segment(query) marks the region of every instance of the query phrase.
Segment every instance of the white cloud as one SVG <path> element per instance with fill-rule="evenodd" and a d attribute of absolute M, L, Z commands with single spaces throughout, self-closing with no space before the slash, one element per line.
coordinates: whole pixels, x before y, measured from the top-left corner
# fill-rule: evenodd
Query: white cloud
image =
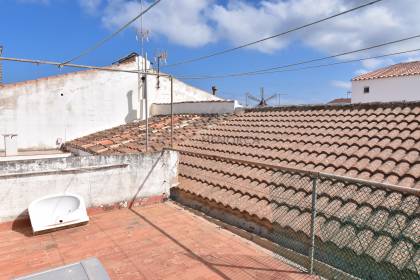
<path fill-rule="evenodd" d="M 416 34 L 420 28 L 420 2 L 416 0 L 405 0 L 403 5 L 398 1 L 385 1 L 316 25 L 289 35 L 283 36 L 279 39 L 266 42 L 252 47 L 262 51 L 275 51 L 287 46 L 290 42 L 299 41 L 310 47 L 325 53 L 336 53 L 359 48 Z M 234 44 L 238 44 L 284 31 L 328 16 L 354 7 L 367 1 L 327 0 L 297 0 L 293 1 L 271 0 L 264 0 L 255 5 L 250 2 L 242 1 L 230 1 L 227 6 L 216 5 L 210 14 L 211 18 L 216 22 L 217 32 L 223 34 L 223 37 Z M 383 48 L 389 50 L 401 49 L 401 44 L 397 46 Z M 415 46 L 413 42 L 403 44 L 408 47 Z"/>
<path fill-rule="evenodd" d="M 144 28 L 150 30 L 152 35 L 156 34 L 164 36 L 174 43 L 180 45 L 191 47 L 199 47 L 215 41 L 214 34 L 205 15 L 207 9 L 213 1 L 211 0 L 178 0 L 176 1 L 163 1 L 158 4 L 144 16 Z M 106 26 L 113 27 L 119 27 L 133 18 L 140 12 L 141 9 L 139 1 L 109 0 L 102 20 Z M 140 28 L 140 20 L 133 25 L 138 29 Z M 148 6 L 151 2 L 146 2 L 144 7 Z"/>
<path fill-rule="evenodd" d="M 173 43 L 189 47 L 199 47 L 215 42 L 226 41 L 234 46 L 252 41 L 290 29 L 351 8 L 366 2 L 366 0 L 265 0 L 259 1 L 237 0 L 229 0 L 224 5 L 215 0 L 163 0 L 144 16 L 144 25 L 146 29 L 150 29 L 153 36 L 163 36 Z M 313 26 L 306 29 L 249 47 L 261 52 L 270 53 L 278 51 L 293 44 L 298 43 L 326 54 L 334 54 L 415 35 L 420 31 L 420 0 L 404 0 L 404 4 L 399 1 L 384 1 L 359 10 Z M 141 8 L 138 0 L 108 0 L 103 2 L 102 19 L 105 25 L 113 29 L 120 26 L 138 14 Z M 411 41 L 365 52 L 363 57 L 372 54 L 378 54 L 418 48 L 420 39 Z M 368 69 L 385 65 L 391 60 L 377 59 L 363 62 L 363 67 Z M 94 10 L 98 7 L 100 0 L 80 0 L 85 8 Z M 346 57 L 346 59 L 363 56 L 358 54 Z M 145 6 L 150 4 L 152 0 L 147 0 Z M 134 26 L 139 29 L 139 21 Z"/>
<path fill-rule="evenodd" d="M 355 71 L 355 74 L 356 76 L 365 74 L 371 71 L 368 70 L 366 69 L 361 68 L 363 69 L 359 69 Z"/>
<path fill-rule="evenodd" d="M 364 67 L 370 69 L 376 68 L 380 66 L 382 64 L 382 60 L 380 59 L 370 59 L 362 61 L 363 68 Z"/>
<path fill-rule="evenodd" d="M 97 14 L 95 13 L 99 10 L 98 9 L 102 3 L 102 0 L 79 0 L 79 3 L 83 10 L 90 14 Z"/>
<path fill-rule="evenodd" d="M 343 89 L 347 89 L 347 90 L 351 88 L 351 82 L 349 81 L 343 81 L 333 80 L 332 82 L 331 80 L 331 85 L 335 87 Z"/>
<path fill-rule="evenodd" d="M 215 31 L 218 35 L 218 38 L 226 40 L 235 45 L 247 43 L 251 41 L 270 36 L 276 33 L 279 28 L 279 20 L 270 8 L 266 6 L 266 2 L 264 1 L 261 7 L 257 8 L 245 2 L 235 1 L 231 1 L 227 6 L 217 5 L 213 6 L 208 14 L 211 20 L 216 23 Z M 287 40 L 276 38 L 251 47 L 263 52 L 273 52 L 287 45 Z"/>
<path fill-rule="evenodd" d="M 405 62 L 407 62 L 420 61 L 420 52 L 415 52 L 417 53 L 413 53 L 408 56 L 404 61 Z"/>

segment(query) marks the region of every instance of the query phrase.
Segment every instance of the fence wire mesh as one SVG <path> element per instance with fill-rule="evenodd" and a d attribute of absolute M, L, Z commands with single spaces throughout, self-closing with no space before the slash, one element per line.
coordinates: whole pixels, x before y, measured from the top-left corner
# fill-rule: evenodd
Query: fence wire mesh
<path fill-rule="evenodd" d="M 278 170 L 273 173 L 269 184 L 270 192 L 268 197 L 271 202 L 271 212 L 268 217 L 273 228 L 265 237 L 279 245 L 278 253 L 306 267 L 307 271 L 332 279 L 354 278 L 367 279 L 420 279 L 420 215 L 419 196 L 412 194 L 388 189 L 364 182 L 359 183 L 336 176 L 320 175 Z"/>
<path fill-rule="evenodd" d="M 196 186 L 198 181 L 202 184 L 192 192 L 198 192 L 200 196 L 232 209 L 228 215 L 215 213 L 204 207 L 204 211 L 215 215 L 226 222 L 243 228 L 270 241 L 267 245 L 280 256 L 298 265 L 309 273 L 328 279 L 420 279 L 420 194 L 415 190 L 408 190 L 403 188 L 329 174 L 312 172 L 289 168 L 280 168 L 274 165 L 243 160 L 232 159 L 215 156 L 219 161 L 213 162 L 204 169 L 196 169 L 193 164 L 184 163 L 183 172 L 191 179 L 190 186 Z"/>

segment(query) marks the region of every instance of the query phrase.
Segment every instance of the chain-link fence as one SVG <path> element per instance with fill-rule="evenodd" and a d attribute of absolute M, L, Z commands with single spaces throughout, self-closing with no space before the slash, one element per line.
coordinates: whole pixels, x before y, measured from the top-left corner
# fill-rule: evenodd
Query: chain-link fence
<path fill-rule="evenodd" d="M 271 212 L 268 218 L 271 222 L 273 229 L 266 237 L 278 244 L 278 253 L 306 267 L 308 272 L 324 276 L 329 279 L 359 278 L 364 279 L 420 279 L 420 209 L 418 192 L 405 190 L 387 185 L 320 173 L 313 173 L 276 169 L 269 183 L 270 193 L 268 198 L 272 206 Z"/>
<path fill-rule="evenodd" d="M 253 240 L 303 268 L 308 272 L 329 279 L 420 279 L 420 193 L 418 189 L 413 189 L 324 173 L 306 171 L 295 168 L 281 168 L 277 165 L 238 158 L 231 158 L 218 155 L 210 155 L 183 151 L 192 157 L 183 161 L 181 173 L 185 180 L 186 187 L 190 193 L 196 194 L 215 204 L 198 202 L 193 204 L 190 197 L 182 199 L 180 193 L 175 196 L 182 202 L 232 225 L 242 228 L 256 235 Z M 201 158 L 203 167 L 197 168 L 198 161 L 194 156 Z M 230 211 L 219 210 L 222 207 Z M 272 242 L 265 243 L 266 239 Z"/>

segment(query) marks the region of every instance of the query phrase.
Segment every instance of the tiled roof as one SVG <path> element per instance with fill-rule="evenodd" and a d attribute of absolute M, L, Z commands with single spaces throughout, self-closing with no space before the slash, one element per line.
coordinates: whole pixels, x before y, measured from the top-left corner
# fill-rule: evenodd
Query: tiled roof
<path fill-rule="evenodd" d="M 304 174 L 286 172 L 273 168 L 264 167 L 264 163 L 279 167 L 288 167 L 332 174 L 420 189 L 420 102 L 406 103 L 390 103 L 308 106 L 295 106 L 247 110 L 243 113 L 218 117 L 200 116 L 179 116 L 179 121 L 191 122 L 193 127 L 177 125 L 176 147 L 182 151 L 179 168 L 179 185 L 173 189 L 174 193 L 185 194 L 214 206 L 238 213 L 242 216 L 281 228 L 287 237 L 299 236 L 304 244 L 309 236 L 311 189 L 310 178 Z M 374 260 L 373 264 L 385 262 L 410 273 L 416 273 L 420 260 L 419 237 L 420 219 L 419 215 L 420 205 L 419 196 L 365 185 L 340 183 L 333 180 L 321 180 L 318 191 L 318 216 L 316 237 L 324 249 L 335 248 L 334 253 L 344 249 L 360 256 L 359 261 Z M 136 133 L 139 124 L 130 124 L 110 131 L 116 132 L 113 137 L 99 137 L 98 139 L 120 139 L 123 135 Z M 168 117 L 160 117 L 159 121 L 163 122 L 164 131 L 168 129 Z M 166 139 L 168 134 L 155 128 L 154 133 Z M 115 151 L 101 147 L 95 153 L 106 153 Z M 92 136 L 87 136 L 81 144 L 87 145 Z M 164 147 L 165 139 L 158 147 Z M 415 259 L 415 265 L 408 260 Z M 360 239 L 367 243 L 360 244 Z M 80 143 L 80 139 L 72 143 Z"/>
<path fill-rule="evenodd" d="M 183 150 L 267 163 L 328 173 L 410 187 L 420 188 L 420 118 L 420 101 L 410 103 L 386 103 L 333 106 L 298 106 L 261 110 L 249 110 L 240 115 L 225 116 L 215 124 L 200 131 L 200 134 L 186 142 L 178 142 L 178 146 Z"/>
<path fill-rule="evenodd" d="M 146 121 L 134 122 L 91 134 L 87 136 L 76 139 L 65 144 L 64 148 L 81 150 L 93 154 L 121 154 L 145 152 L 145 141 Z M 175 144 L 181 142 L 185 141 L 196 134 L 204 127 L 223 118 L 222 116 L 214 115 L 205 115 L 187 114 L 185 115 L 174 115 L 174 130 L 173 135 Z M 170 126 L 171 120 L 170 116 L 156 116 L 149 119 L 149 151 L 157 151 L 170 146 Z"/>
<path fill-rule="evenodd" d="M 331 259 L 344 249 L 359 257 L 348 263 L 361 267 L 365 259 L 374 259 L 377 263 L 388 263 L 399 269 L 415 273 L 420 260 L 418 245 L 420 241 L 419 236 L 420 220 L 419 213 L 420 197 L 410 193 L 404 194 L 390 190 L 332 180 L 319 180 L 318 187 L 317 218 L 315 235 L 319 252 L 331 251 Z M 257 223 L 265 227 L 281 229 L 283 237 L 307 244 L 310 239 L 311 207 L 311 178 L 302 174 L 282 171 L 253 164 L 249 164 L 186 153 L 183 153 L 180 165 L 180 184 L 175 188 L 176 198 L 188 193 L 208 207 L 218 209 L 223 208 L 227 212 Z M 415 266 L 409 259 L 414 259 Z M 308 253 L 303 250 L 302 254 Z"/>
<path fill-rule="evenodd" d="M 351 98 L 338 98 L 333 100 L 329 102 L 327 103 L 329 104 L 350 104 L 351 102 Z"/>
<path fill-rule="evenodd" d="M 309 177 L 304 174 L 285 172 L 262 166 L 266 164 L 303 169 L 389 183 L 420 189 L 420 103 L 400 104 L 387 104 L 299 107 L 248 111 L 239 116 L 232 116 L 207 129 L 198 137 L 178 145 L 183 150 L 180 165 L 180 183 L 174 191 L 195 196 L 200 200 L 238 213 L 254 221 L 254 217 L 263 222 L 278 226 L 285 230 L 284 235 L 290 237 L 300 237 L 303 243 L 308 242 L 310 220 L 311 182 Z M 318 190 L 318 215 L 316 236 L 322 250 L 328 250 L 331 246 L 340 250 L 345 249 L 357 255 L 360 262 L 364 262 L 365 258 L 374 259 L 374 263 L 384 263 L 415 273 L 420 259 L 418 246 L 420 222 L 419 214 L 420 206 L 419 196 L 410 193 L 404 194 L 367 185 L 344 184 L 333 180 L 321 180 Z M 409 261 L 410 257 L 415 260 L 416 265 Z M 362 246 L 359 239 L 368 244 Z"/>
<path fill-rule="evenodd" d="M 387 78 L 402 76 L 420 75 L 420 61 L 413 61 L 415 62 L 401 63 L 376 70 L 375 71 L 360 75 L 352 79 L 354 81 L 368 80 L 372 79 Z"/>

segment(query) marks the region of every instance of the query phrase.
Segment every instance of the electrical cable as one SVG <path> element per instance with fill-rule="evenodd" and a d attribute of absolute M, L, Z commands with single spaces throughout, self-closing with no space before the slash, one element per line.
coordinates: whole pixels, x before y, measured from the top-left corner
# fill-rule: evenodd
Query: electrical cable
<path fill-rule="evenodd" d="M 317 58 L 308 60 L 299 61 L 294 63 L 276 66 L 251 71 L 241 72 L 229 73 L 217 75 L 205 75 L 195 76 L 198 78 L 204 79 L 208 79 L 224 77 L 230 77 L 250 75 L 255 74 L 260 72 L 264 72 L 281 69 L 304 64 L 321 61 L 348 55 L 385 46 L 398 43 L 404 42 L 409 40 L 416 39 L 420 38 L 420 34 L 400 39 L 378 44 L 363 48 L 344 52 L 324 57 Z"/>
<path fill-rule="evenodd" d="M 386 57 L 397 55 L 405 54 L 420 51 L 420 48 L 416 49 L 397 52 L 381 55 L 363 58 L 336 62 L 332 63 L 316 65 L 298 68 L 287 69 L 279 70 L 275 70 L 263 72 L 257 72 L 250 74 L 244 73 L 244 75 L 228 76 L 215 76 L 211 78 L 205 77 L 190 77 L 186 76 L 186 77 L 179 76 L 175 77 L 182 80 L 191 80 L 214 79 L 219 79 L 236 77 L 249 76 L 263 75 L 268 74 L 272 74 L 284 72 L 288 72 L 304 70 L 332 66 L 343 64 L 358 62 L 372 59 L 376 59 Z"/>
<path fill-rule="evenodd" d="M 46 65 L 51 65 L 61 67 L 80 68 L 85 69 L 105 71 L 114 72 L 119 72 L 140 74 L 144 74 L 156 76 L 159 74 L 152 72 L 148 71 L 148 72 L 136 70 L 127 70 L 110 67 L 91 66 L 87 65 L 73 64 L 67 64 L 63 65 L 59 62 L 40 60 L 28 59 L 18 58 L 6 57 L 0 56 L 0 61 L 8 61 L 24 63 L 29 63 L 39 65 L 43 64 Z M 158 75 L 166 77 L 170 77 L 170 75 L 162 73 Z"/>
<path fill-rule="evenodd" d="M 108 36 L 97 42 L 97 43 L 81 52 L 80 54 L 60 64 L 59 67 L 61 67 L 78 59 L 97 49 L 107 42 L 112 39 L 121 32 L 128 27 L 139 18 L 141 17 L 161 1 L 162 0 L 156 0 L 144 10 L 135 17 L 121 27 L 117 30 Z"/>
<path fill-rule="evenodd" d="M 264 41 L 279 37 L 317 24 L 337 17 L 346 14 L 363 8 L 377 3 L 384 0 L 376 0 L 367 3 L 333 15 L 315 21 L 298 27 L 293 28 L 283 32 L 248 43 L 231 48 L 216 52 L 206 55 L 170 64 L 166 65 L 164 68 L 177 66 L 194 62 L 225 54 L 231 52 L 256 44 L 260 43 Z"/>

